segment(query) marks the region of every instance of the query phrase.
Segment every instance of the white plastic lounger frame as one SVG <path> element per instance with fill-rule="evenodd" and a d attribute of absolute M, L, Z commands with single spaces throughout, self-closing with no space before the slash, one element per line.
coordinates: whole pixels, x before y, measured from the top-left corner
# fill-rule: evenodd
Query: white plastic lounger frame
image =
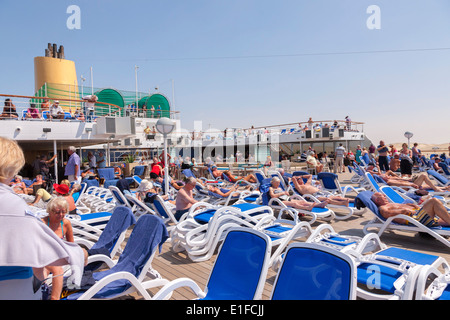
<path fill-rule="evenodd" d="M 108 186 L 109 190 L 110 190 L 111 194 L 115 199 L 115 204 L 117 205 L 121 205 L 126 206 L 130 208 L 132 208 L 132 207 L 125 196 L 120 190 L 120 189 L 115 186 Z"/>
<path fill-rule="evenodd" d="M 446 237 L 450 236 L 450 228 L 437 226 L 438 227 L 428 227 L 424 225 L 418 221 L 409 216 L 405 215 L 399 215 L 383 220 L 375 214 L 375 218 L 367 223 L 363 228 L 363 232 L 366 234 L 372 231 L 368 230 L 374 228 L 379 230 L 377 234 L 381 237 L 382 234 L 387 230 L 396 230 L 412 232 L 422 232 L 427 233 L 435 238 L 445 245 L 450 247 L 450 241 Z M 394 219 L 403 219 L 408 221 L 409 225 L 394 222 Z"/>
<path fill-rule="evenodd" d="M 363 278 L 359 283 L 357 290 L 358 297 L 367 300 L 410 300 L 413 298 L 415 285 L 420 272 L 423 265 L 417 264 L 407 260 L 404 260 L 389 256 L 385 256 L 376 253 L 371 255 L 360 256 L 357 260 L 358 269 L 363 270 L 358 274 L 369 274 L 368 278 Z M 391 293 L 382 290 L 382 286 L 381 291 L 373 291 L 370 289 L 380 289 L 379 287 L 386 278 L 390 287 L 392 279 L 392 274 L 399 275 L 393 283 L 393 292 Z M 364 279 L 365 283 L 361 283 Z M 386 272 L 387 276 L 384 275 Z"/>
<path fill-rule="evenodd" d="M 344 252 L 348 251 L 355 252 L 362 255 L 367 253 L 386 248 L 377 235 L 373 233 L 371 233 L 363 237 L 353 236 L 340 234 L 336 232 L 331 225 L 323 223 L 313 230 L 311 229 L 309 237 L 304 241 L 307 243 L 315 243 L 335 250 Z M 273 257 L 271 267 L 274 271 L 278 271 L 283 259 L 284 253 L 283 253 Z"/>
<path fill-rule="evenodd" d="M 132 205 L 132 209 L 134 214 L 137 220 L 141 215 L 148 214 L 156 215 L 156 214 L 153 209 L 149 208 L 145 203 L 132 196 L 127 194 L 125 196 L 129 203 Z"/>
<path fill-rule="evenodd" d="M 234 207 L 225 207 L 213 208 L 214 212 L 208 223 L 202 224 L 195 221 L 195 217 L 205 212 L 205 211 L 198 212 L 192 216 L 188 216 L 175 227 L 171 233 L 172 246 L 176 252 L 185 249 L 191 260 L 196 262 L 208 260 L 213 255 L 218 243 L 223 240 L 227 230 L 233 227 L 244 226 L 248 228 L 255 228 L 260 225 L 260 222 L 263 217 L 274 216 L 270 213 L 260 213 L 258 219 L 251 216 L 249 212 L 242 211 Z M 254 213 L 271 209 L 262 205 L 261 207 L 251 211 Z"/>
<path fill-rule="evenodd" d="M 269 199 L 269 206 L 279 210 L 285 209 L 284 212 L 289 213 L 296 212 L 297 214 L 300 213 L 313 217 L 309 224 L 313 224 L 317 219 L 321 219 L 325 221 L 329 221 L 333 220 L 336 216 L 333 210 L 327 207 L 323 208 L 314 208 L 310 211 L 286 206 L 280 199 L 276 198 Z M 302 200 L 306 201 L 306 199 L 298 194 L 295 194 L 291 196 L 290 195 L 289 200 Z M 315 202 L 320 202 L 315 198 L 311 198 Z M 290 210 L 286 210 L 289 208 Z"/>
<path fill-rule="evenodd" d="M 416 291 L 415 300 L 449 300 L 450 298 L 449 290 L 450 280 L 450 270 L 448 269 L 440 270 L 433 266 L 424 266 L 421 270 L 417 280 L 416 287 Z M 428 282 L 432 279 L 431 283 Z"/>
<path fill-rule="evenodd" d="M 354 206 L 354 203 L 350 202 L 348 206 L 345 206 L 333 204 L 327 204 L 326 208 L 331 209 L 329 210 L 334 209 L 332 211 L 334 215 L 333 219 L 340 220 L 345 220 L 355 215 L 356 215 L 360 216 L 366 212 L 366 208 L 358 209 Z M 309 199 L 313 201 L 318 203 L 320 202 L 316 196 L 330 196 L 326 194 L 320 195 L 322 194 L 313 195 L 307 194 L 302 197 L 305 199 Z M 331 219 L 327 217 L 325 220 Z"/>

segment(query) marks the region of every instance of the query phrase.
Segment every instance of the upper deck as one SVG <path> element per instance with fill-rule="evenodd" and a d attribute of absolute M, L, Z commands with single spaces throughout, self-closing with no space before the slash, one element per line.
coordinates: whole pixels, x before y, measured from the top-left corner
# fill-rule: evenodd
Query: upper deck
<path fill-rule="evenodd" d="M 132 139 L 136 137 L 136 132 L 142 132 L 146 126 L 153 127 L 159 118 L 155 115 L 147 117 L 139 111 L 128 108 L 123 108 L 114 104 L 99 101 L 95 106 L 92 113 L 88 115 L 83 100 L 62 98 L 49 100 L 50 106 L 57 100 L 62 107 L 63 113 L 60 119 L 53 119 L 50 115 L 50 111 L 43 106 L 44 97 L 10 95 L 0 94 L 5 100 L 5 106 L 1 118 L 0 135 L 16 140 L 26 150 L 51 150 L 56 142 L 61 149 L 71 145 L 78 147 L 116 142 L 125 139 Z M 29 112 L 31 104 L 35 106 L 38 113 L 33 118 Z M 175 113 L 167 112 L 168 116 L 175 117 Z M 12 110 L 10 110 L 10 104 L 12 104 Z"/>

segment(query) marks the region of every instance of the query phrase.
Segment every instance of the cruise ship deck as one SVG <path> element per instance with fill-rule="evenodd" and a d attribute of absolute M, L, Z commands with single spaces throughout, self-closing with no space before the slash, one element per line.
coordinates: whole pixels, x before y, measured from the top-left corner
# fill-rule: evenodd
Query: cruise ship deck
<path fill-rule="evenodd" d="M 155 255 L 152 266 L 160 273 L 162 277 L 169 280 L 173 280 L 184 277 L 192 279 L 204 290 L 210 273 L 217 255 L 217 251 L 209 260 L 202 262 L 192 262 L 185 252 L 178 253 L 172 252 L 170 242 L 166 242 L 163 246 L 160 254 Z M 440 256 L 450 262 L 450 251 L 448 247 L 435 239 L 425 235 L 421 235 L 417 232 L 389 231 L 382 234 L 381 241 L 389 247 L 394 247 L 408 249 L 428 254 Z M 363 229 L 365 224 L 373 218 L 373 214 L 368 211 L 361 216 L 354 216 L 346 220 L 331 220 L 330 224 L 336 232 L 345 235 L 364 236 Z M 265 284 L 262 300 L 269 300 L 276 274 L 273 270 L 269 269 Z M 189 288 L 179 288 L 171 297 L 172 300 L 182 300 L 195 299 L 195 296 Z M 338 174 L 342 186 L 348 185 L 351 174 L 349 172 Z M 121 299 L 142 299 L 138 294 L 118 298 Z M 314 229 L 321 223 L 327 222 L 316 221 L 312 226 Z M 156 288 L 148 291 L 154 293 L 158 291 Z"/>

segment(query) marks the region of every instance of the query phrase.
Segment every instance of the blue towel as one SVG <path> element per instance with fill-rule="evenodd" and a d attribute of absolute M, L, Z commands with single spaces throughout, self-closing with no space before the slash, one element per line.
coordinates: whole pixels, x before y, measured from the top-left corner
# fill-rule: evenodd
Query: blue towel
<path fill-rule="evenodd" d="M 111 180 L 115 179 L 114 168 L 98 168 L 97 170 L 99 177 L 99 178 L 103 178 L 106 180 Z"/>
<path fill-rule="evenodd" d="M 337 174 L 328 172 L 319 172 L 317 176 L 319 180 L 321 180 L 325 189 L 328 189 L 333 190 L 338 189 L 336 182 L 338 178 Z"/>
<path fill-rule="evenodd" d="M 134 167 L 134 175 L 140 176 L 144 175 L 146 166 L 144 165 L 140 165 L 142 166 L 138 166 Z"/>
<path fill-rule="evenodd" d="M 162 220 L 156 216 L 150 215 L 143 215 L 138 220 L 128 240 L 127 244 L 116 265 L 109 270 L 93 273 L 94 280 L 98 281 L 107 276 L 114 273 L 123 271 L 128 272 L 138 277 L 141 272 L 143 267 L 150 258 L 157 246 L 160 252 L 162 246 L 169 236 L 168 232 Z M 128 289 L 132 285 L 126 280 L 122 279 L 110 283 L 99 291 L 93 298 L 111 298 Z M 69 300 L 75 299 L 80 296 L 83 292 L 78 292 L 68 296 Z"/>
<path fill-rule="evenodd" d="M 116 184 L 116 186 L 123 194 L 124 190 L 127 190 L 131 192 L 129 185 L 130 185 L 130 181 L 126 179 L 119 179 Z"/>
<path fill-rule="evenodd" d="M 87 187 L 88 188 L 92 186 L 93 187 L 99 187 L 99 181 L 96 179 L 87 179 L 89 180 L 85 180 L 84 183 L 86 183 Z"/>
<path fill-rule="evenodd" d="M 107 248 L 110 251 L 114 246 L 117 240 L 121 233 L 127 229 L 132 225 L 136 223 L 136 221 L 131 209 L 127 207 L 120 206 L 115 208 L 108 222 L 98 240 L 91 249 Z"/>
<path fill-rule="evenodd" d="M 438 171 L 432 170 L 427 170 L 428 175 L 430 175 L 434 177 L 436 179 L 441 183 L 445 185 L 449 182 L 449 180 L 437 172 Z"/>

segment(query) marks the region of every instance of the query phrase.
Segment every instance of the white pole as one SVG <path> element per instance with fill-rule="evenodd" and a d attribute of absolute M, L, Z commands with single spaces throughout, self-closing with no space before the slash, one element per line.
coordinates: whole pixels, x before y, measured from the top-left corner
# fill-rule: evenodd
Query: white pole
<path fill-rule="evenodd" d="M 54 169 L 55 179 L 55 183 L 59 184 L 58 183 L 58 171 L 57 160 L 57 156 L 56 156 L 54 160 Z M 57 143 L 56 140 L 53 140 L 53 147 L 54 155 L 57 155 Z"/>
<path fill-rule="evenodd" d="M 137 112 L 138 108 L 138 85 L 137 70 L 139 68 L 136 64 L 135 67 L 135 74 L 136 90 L 136 107 L 135 105 L 136 109 L 135 109 Z"/>
<path fill-rule="evenodd" d="M 91 77 L 91 94 L 95 93 L 94 92 L 93 87 L 93 69 L 91 65 L 90 69 Z"/>
<path fill-rule="evenodd" d="M 167 159 L 167 134 L 164 134 L 164 162 L 165 180 L 164 178 L 165 184 L 165 195 L 169 194 L 168 193 L 169 187 L 169 175 Z"/>
<path fill-rule="evenodd" d="M 81 97 L 85 96 L 84 95 L 83 88 L 84 84 L 84 80 L 85 80 L 83 77 L 83 75 L 81 75 L 81 83 L 82 81 L 81 90 Z"/>
<path fill-rule="evenodd" d="M 111 165 L 110 162 L 110 142 L 108 139 L 107 146 L 107 166 L 109 167 Z"/>

